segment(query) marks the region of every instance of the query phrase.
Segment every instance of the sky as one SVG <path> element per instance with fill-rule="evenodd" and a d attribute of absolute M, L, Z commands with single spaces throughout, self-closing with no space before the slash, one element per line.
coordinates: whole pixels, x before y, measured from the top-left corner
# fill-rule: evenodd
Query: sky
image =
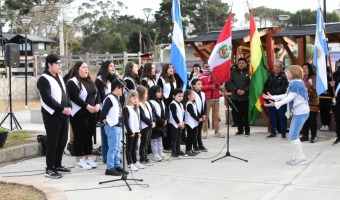
<path fill-rule="evenodd" d="M 248 0 L 249 3 L 252 8 L 263 6 L 269 7 L 269 8 L 286 10 L 294 13 L 299 10 L 304 9 L 308 9 L 315 10 L 319 5 L 319 1 L 323 10 L 323 0 Z M 121 14 L 127 14 L 131 15 L 133 13 L 134 16 L 142 19 L 146 19 L 146 18 L 142 10 L 144 8 L 153 8 L 152 14 L 159 10 L 159 5 L 163 0 L 143 0 L 143 6 L 136 2 L 137 0 L 121 0 L 128 8 L 127 10 L 123 10 Z M 242 22 L 244 21 L 244 14 L 248 12 L 247 0 L 238 0 L 234 0 L 233 8 L 233 13 L 235 13 L 238 19 L 238 23 L 235 27 L 240 27 Z M 340 9 L 340 0 L 326 0 L 326 7 L 328 13 L 336 9 Z M 233 1 L 231 0 L 222 0 L 222 2 L 227 3 L 231 5 Z M 151 15 L 149 19 L 154 19 Z"/>

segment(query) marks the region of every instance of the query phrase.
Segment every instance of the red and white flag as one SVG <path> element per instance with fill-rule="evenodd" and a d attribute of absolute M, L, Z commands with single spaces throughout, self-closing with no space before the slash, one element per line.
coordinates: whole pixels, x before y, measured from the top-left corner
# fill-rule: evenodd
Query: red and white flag
<path fill-rule="evenodd" d="M 212 72 L 212 73 L 216 78 L 220 85 L 228 81 L 230 77 L 231 58 L 232 50 L 232 36 L 231 31 L 232 13 L 230 10 L 229 16 L 224 26 L 215 46 L 209 58 L 208 63 Z"/>

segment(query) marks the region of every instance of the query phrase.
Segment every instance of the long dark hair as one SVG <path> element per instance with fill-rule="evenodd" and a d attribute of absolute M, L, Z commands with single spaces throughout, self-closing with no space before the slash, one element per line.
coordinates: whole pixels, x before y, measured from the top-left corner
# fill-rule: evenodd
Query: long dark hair
<path fill-rule="evenodd" d="M 162 88 L 160 86 L 156 85 L 152 86 L 149 90 L 149 91 L 148 95 L 150 100 L 156 100 L 158 99 L 156 95 L 157 92 L 161 92 L 162 94 Z"/>
<path fill-rule="evenodd" d="M 189 100 L 189 95 L 193 94 L 191 93 L 194 92 L 192 89 L 187 89 L 184 93 L 182 103 L 185 108 L 186 106 L 186 105 Z"/>
<path fill-rule="evenodd" d="M 154 75 L 152 75 L 152 65 L 155 65 L 152 63 L 146 63 L 143 68 L 142 74 L 141 78 L 142 76 L 142 78 L 147 77 L 147 79 L 152 80 L 156 80 L 156 76 Z"/>
<path fill-rule="evenodd" d="M 134 78 L 135 83 L 138 84 L 139 84 L 140 81 L 139 80 L 138 74 L 135 74 L 131 71 L 133 71 L 133 68 L 135 64 L 134 62 L 128 62 L 125 67 L 124 76 L 125 77 L 127 76 L 132 78 L 133 80 Z"/>
<path fill-rule="evenodd" d="M 79 61 L 75 63 L 73 68 L 72 73 L 70 77 L 73 78 L 71 77 L 76 77 L 79 82 L 79 87 L 81 91 L 82 89 L 82 79 L 79 75 L 79 68 L 82 67 L 80 66 L 86 62 L 80 61 Z M 90 74 L 90 70 L 86 79 L 97 91 L 97 88 L 95 84 L 92 80 Z"/>
<path fill-rule="evenodd" d="M 193 76 L 194 72 L 194 67 L 199 67 L 199 71 L 202 75 L 203 71 L 204 70 L 202 70 L 200 65 L 197 63 L 196 62 L 193 66 L 193 70 L 191 72 L 189 76 L 189 80 L 191 80 Z"/>
<path fill-rule="evenodd" d="M 101 67 L 97 74 L 97 76 L 101 76 L 101 81 L 106 88 L 107 88 L 107 84 L 108 78 L 110 75 L 109 73 L 108 75 L 108 69 L 111 63 L 113 63 L 112 61 L 108 60 L 106 60 L 106 61 L 102 63 Z"/>
<path fill-rule="evenodd" d="M 164 79 L 166 83 L 171 82 L 176 82 L 174 75 L 173 73 L 170 77 L 167 73 L 168 70 L 171 65 L 173 68 L 173 65 L 168 63 L 166 65 L 165 63 L 162 67 L 161 77 L 163 77 L 163 79 Z"/>
<path fill-rule="evenodd" d="M 303 69 L 303 66 L 307 66 L 308 68 L 308 74 L 309 72 L 308 77 L 309 79 L 312 75 L 316 75 L 311 64 L 309 63 L 304 63 L 302 66 Z"/>

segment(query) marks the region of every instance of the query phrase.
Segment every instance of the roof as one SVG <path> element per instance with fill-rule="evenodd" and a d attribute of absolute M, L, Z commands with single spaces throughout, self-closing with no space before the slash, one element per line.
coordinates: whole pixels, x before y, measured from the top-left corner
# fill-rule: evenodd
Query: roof
<path fill-rule="evenodd" d="M 288 36 L 292 37 L 296 36 L 315 35 L 316 31 L 316 26 L 315 24 L 313 25 L 306 25 L 298 27 L 291 28 L 287 28 L 283 31 L 279 33 L 273 34 L 273 37 L 279 37 Z M 329 34 L 340 34 L 340 23 L 327 23 L 325 27 L 326 29 L 326 33 Z"/>
<path fill-rule="evenodd" d="M 3 34 L 3 37 L 7 40 L 9 40 L 15 36 L 17 35 L 14 34 Z"/>
<path fill-rule="evenodd" d="M 31 41 L 31 42 L 35 42 L 37 43 L 41 42 L 46 43 L 53 43 L 57 42 L 44 36 L 38 35 L 27 35 L 27 39 Z M 13 40 L 16 38 L 20 37 L 25 38 L 25 35 L 23 34 L 19 34 L 10 39 Z"/>
<path fill-rule="evenodd" d="M 221 31 L 213 31 L 205 34 L 190 38 L 185 40 L 186 43 L 195 42 L 209 42 L 214 41 L 214 42 L 218 40 L 219 34 L 220 36 Z M 232 31 L 232 39 L 235 40 L 242 39 L 250 34 L 250 30 L 248 29 L 244 30 L 236 30 Z M 258 28 L 258 31 L 262 31 L 263 30 L 267 28 Z"/>

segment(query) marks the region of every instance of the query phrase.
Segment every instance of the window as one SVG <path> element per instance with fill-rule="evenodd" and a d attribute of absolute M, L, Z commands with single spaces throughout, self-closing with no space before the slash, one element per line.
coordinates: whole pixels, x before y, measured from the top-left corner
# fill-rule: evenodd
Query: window
<path fill-rule="evenodd" d="M 38 50 L 45 50 L 45 43 L 38 43 Z"/>

